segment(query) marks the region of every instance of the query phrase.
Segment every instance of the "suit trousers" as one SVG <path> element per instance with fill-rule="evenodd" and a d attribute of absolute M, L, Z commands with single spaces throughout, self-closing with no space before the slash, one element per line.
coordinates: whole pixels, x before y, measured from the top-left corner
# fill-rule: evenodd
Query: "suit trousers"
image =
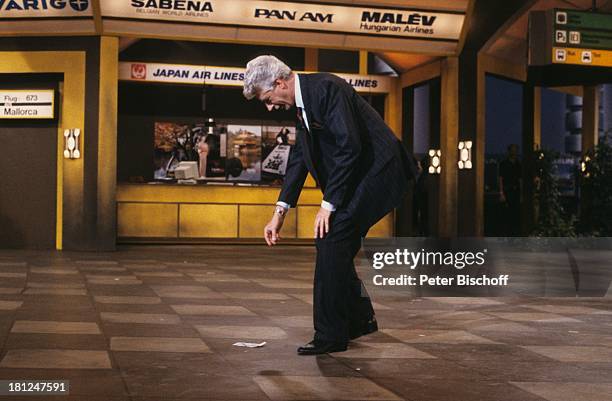
<path fill-rule="evenodd" d="M 354 259 L 361 246 L 361 239 L 363 234 L 359 232 L 351 215 L 344 209 L 339 209 L 331 215 L 329 232 L 322 238 L 316 238 L 316 244 L 317 254 L 314 280 L 313 307 L 313 314 L 315 333 L 314 340 L 345 342 L 349 340 L 349 333 L 359 331 L 367 321 L 373 319 L 374 313 L 371 302 L 366 290 L 355 269 Z"/>

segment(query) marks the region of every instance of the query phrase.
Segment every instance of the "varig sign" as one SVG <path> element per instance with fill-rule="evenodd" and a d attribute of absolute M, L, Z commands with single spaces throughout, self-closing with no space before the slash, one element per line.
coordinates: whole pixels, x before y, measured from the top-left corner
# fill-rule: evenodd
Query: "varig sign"
<path fill-rule="evenodd" d="M 90 0 L 0 0 L 0 18 L 43 18 L 47 17 L 51 18 L 64 17 L 90 17 L 93 15 Z"/>

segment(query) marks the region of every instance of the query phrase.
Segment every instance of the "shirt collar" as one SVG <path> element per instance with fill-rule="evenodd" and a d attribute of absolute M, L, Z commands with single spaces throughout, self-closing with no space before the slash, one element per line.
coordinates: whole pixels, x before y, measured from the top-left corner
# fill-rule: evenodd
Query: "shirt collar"
<path fill-rule="evenodd" d="M 298 107 L 304 109 L 304 104 L 301 91 L 299 76 L 299 74 L 295 73 L 295 99 L 296 107 Z"/>

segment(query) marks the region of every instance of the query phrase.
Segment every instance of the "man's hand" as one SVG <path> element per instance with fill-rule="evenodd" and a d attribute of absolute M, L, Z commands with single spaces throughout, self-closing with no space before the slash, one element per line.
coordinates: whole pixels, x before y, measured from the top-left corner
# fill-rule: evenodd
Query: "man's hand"
<path fill-rule="evenodd" d="M 269 223 L 265 226 L 264 231 L 264 237 L 268 246 L 276 245 L 276 243 L 280 238 L 280 231 L 284 221 L 284 216 L 275 213 Z"/>
<path fill-rule="evenodd" d="M 314 232 L 314 238 L 323 238 L 329 232 L 331 211 L 328 210 L 321 207 L 318 212 L 315 219 Z"/>
<path fill-rule="evenodd" d="M 500 192 L 499 195 L 499 199 L 501 203 L 505 203 L 506 202 L 506 198 L 503 192 Z"/>

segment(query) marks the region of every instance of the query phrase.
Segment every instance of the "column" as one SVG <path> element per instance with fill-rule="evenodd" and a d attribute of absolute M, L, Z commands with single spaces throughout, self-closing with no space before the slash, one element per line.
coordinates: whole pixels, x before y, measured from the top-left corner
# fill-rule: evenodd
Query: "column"
<path fill-rule="evenodd" d="M 96 242 L 98 250 L 114 250 L 116 245 L 116 194 L 117 134 L 118 94 L 118 74 L 119 40 L 115 37 L 107 37 L 103 36 L 100 40 L 100 75 L 98 125 L 98 150 L 97 161 L 98 165 L 97 188 L 97 209 Z"/>
<path fill-rule="evenodd" d="M 592 151 L 597 144 L 598 140 L 599 122 L 599 88 L 596 86 L 585 86 L 583 91 L 582 132 L 582 153 L 585 154 L 590 151 Z"/>
<path fill-rule="evenodd" d="M 441 99 L 440 130 L 441 170 L 439 185 L 438 220 L 438 237 L 455 237 L 457 233 L 457 163 L 458 157 L 457 147 L 458 141 L 459 107 L 458 95 L 459 65 L 457 57 L 449 57 L 441 62 Z"/>
<path fill-rule="evenodd" d="M 319 50 L 315 48 L 306 48 L 304 49 L 305 53 L 305 60 L 304 67 L 305 71 L 311 72 L 315 72 L 318 71 L 318 66 Z"/>

